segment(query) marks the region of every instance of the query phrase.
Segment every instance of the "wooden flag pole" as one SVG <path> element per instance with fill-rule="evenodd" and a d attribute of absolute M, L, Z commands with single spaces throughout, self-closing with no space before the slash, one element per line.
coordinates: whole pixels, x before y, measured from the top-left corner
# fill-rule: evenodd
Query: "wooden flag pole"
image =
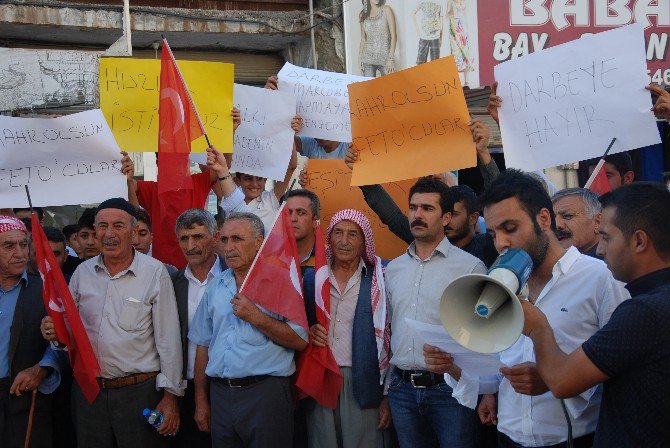
<path fill-rule="evenodd" d="M 32 392 L 31 404 L 25 439 L 24 444 L 24 448 L 29 448 L 31 436 L 35 410 L 36 400 L 37 389 L 34 389 Z"/>
<path fill-rule="evenodd" d="M 613 138 L 604 154 L 601 158 L 584 186 L 585 189 L 589 189 L 592 184 L 605 163 L 605 157 L 607 156 L 616 140 L 616 138 Z"/>

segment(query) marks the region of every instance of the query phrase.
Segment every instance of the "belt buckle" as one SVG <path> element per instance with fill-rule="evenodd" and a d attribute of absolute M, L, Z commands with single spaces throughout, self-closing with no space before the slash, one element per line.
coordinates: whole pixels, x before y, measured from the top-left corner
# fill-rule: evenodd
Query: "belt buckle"
<path fill-rule="evenodd" d="M 227 378 L 226 381 L 228 385 L 228 387 L 233 388 L 240 388 L 243 386 L 239 385 L 234 385 L 231 380 L 232 380 L 231 378 Z"/>
<path fill-rule="evenodd" d="M 422 378 L 420 377 L 424 374 L 420 373 L 413 373 L 411 374 L 410 375 L 410 381 L 411 385 L 415 388 L 426 388 L 427 386 L 420 385 L 416 385 L 415 382 L 415 378 Z"/>
<path fill-rule="evenodd" d="M 107 388 L 105 386 L 105 378 L 101 377 L 100 380 L 100 387 L 103 389 Z"/>

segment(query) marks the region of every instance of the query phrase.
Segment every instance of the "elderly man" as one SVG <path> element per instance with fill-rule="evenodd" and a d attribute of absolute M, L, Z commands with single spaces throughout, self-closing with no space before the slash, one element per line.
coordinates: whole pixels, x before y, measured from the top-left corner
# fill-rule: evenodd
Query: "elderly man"
<path fill-rule="evenodd" d="M 39 276 L 27 274 L 28 254 L 28 232 L 23 222 L 17 218 L 0 215 L 0 445 L 4 448 L 18 448 L 24 446 L 31 404 L 31 391 L 37 390 L 35 411 L 33 424 L 36 429 L 32 431 L 30 447 L 52 447 L 53 403 L 49 394 L 55 390 L 60 381 L 58 356 L 40 336 L 39 322 L 46 314 L 42 298 L 42 281 Z"/>
<path fill-rule="evenodd" d="M 212 431 L 212 447 L 244 446 L 249 447 L 290 447 L 293 439 L 293 406 L 289 378 L 295 372 L 294 351 L 306 348 L 308 335 L 304 328 L 258 306 L 238 292 L 263 241 L 264 229 L 262 221 L 253 213 L 232 213 L 227 218 L 220 233 L 225 259 L 229 268 L 208 285 L 189 330 L 189 340 L 197 345 L 195 364 L 196 407 L 195 420 L 202 431 Z"/>
<path fill-rule="evenodd" d="M 179 423 L 177 396 L 183 395 L 184 389 L 182 378 L 182 348 L 178 328 L 179 322 L 173 287 L 167 271 L 161 262 L 134 250 L 132 244 L 137 232 L 135 209 L 127 200 L 115 198 L 100 203 L 95 216 L 95 234 L 102 251 L 100 255 L 84 262 L 76 270 L 70 282 L 70 289 L 101 368 L 99 382 L 101 391 L 93 403 L 89 404 L 78 386 L 73 387 L 73 406 L 79 447 L 111 448 L 167 446 L 167 436 L 178 431 Z M 163 413 L 163 422 L 157 431 L 142 419 L 143 408 L 155 409 Z M 53 323 L 49 317 L 43 320 L 42 331 L 45 339 L 54 340 Z"/>
<path fill-rule="evenodd" d="M 176 234 L 181 249 L 188 263 L 185 269 L 178 271 L 173 279 L 181 330 L 184 364 L 183 374 L 187 381 L 187 388 L 180 407 L 182 428 L 175 439 L 175 446 L 180 447 L 203 446 L 211 446 L 211 439 L 209 433 L 200 431 L 194 419 L 195 405 L 194 368 L 197 345 L 187 339 L 189 327 L 207 287 L 226 267 L 224 262 L 217 256 L 214 250 L 220 237 L 216 222 L 212 214 L 202 209 L 190 209 L 181 214 L 176 220 Z"/>
<path fill-rule="evenodd" d="M 555 235 L 555 221 L 550 198 L 540 182 L 530 175 L 516 170 L 509 169 L 499 175 L 485 192 L 482 199 L 488 232 L 493 236 L 497 247 L 501 252 L 509 248 L 521 248 L 529 254 L 534 267 L 528 282 L 528 300 L 546 313 L 558 336 L 562 347 L 573 350 L 606 324 L 615 308 L 628 296 L 614 279 L 602 261 L 582 254 L 574 247 L 566 249 L 560 245 Z M 597 414 L 601 396 L 600 389 L 593 388 L 565 401 L 565 408 L 550 392 L 538 373 L 531 339 L 522 336 L 514 345 L 500 354 L 501 360 L 507 367 L 501 369 L 502 374 L 491 377 L 471 377 L 454 364 L 452 358 L 435 347 L 425 345 L 424 354 L 430 370 L 437 373 L 449 373 L 448 381 L 454 388 L 454 395 L 463 404 L 473 408 L 477 405 L 477 393 L 492 393 L 498 390 L 499 403 L 497 413 L 500 448 L 563 446 L 568 438 L 566 412 L 570 417 L 575 448 L 590 447 L 598 418 Z M 490 396 L 482 401 L 480 413 L 490 424 L 495 418 L 495 407 Z"/>
<path fill-rule="evenodd" d="M 571 246 L 576 247 L 583 254 L 596 258 L 601 258 L 595 253 L 600 239 L 599 231 L 601 215 L 601 205 L 597 194 L 587 189 L 579 188 L 562 189 L 551 197 L 552 203 L 556 219 L 556 235 L 562 247 L 567 249 Z"/>
<path fill-rule="evenodd" d="M 478 259 L 451 244 L 444 233 L 444 227 L 450 223 L 454 205 L 448 186 L 439 180 L 422 177 L 409 191 L 409 223 L 414 240 L 405 253 L 389 263 L 385 274 L 387 295 L 392 314 L 392 329 L 391 344 L 393 355 L 388 394 L 394 424 L 397 430 L 401 447 L 470 447 L 474 443 L 475 425 L 475 412 L 459 404 L 451 395 L 452 390 L 445 382 L 443 375 L 435 375 L 428 371 L 421 352 L 421 342 L 405 323 L 404 318 L 410 318 L 425 323 L 437 325 L 441 323 L 439 315 L 439 302 L 443 291 L 453 280 L 465 274 L 486 272 L 484 264 Z"/>
<path fill-rule="evenodd" d="M 390 412 L 387 398 L 383 397 L 383 388 L 380 381 L 388 368 L 390 327 L 387 317 L 382 265 L 380 258 L 376 256 L 371 226 L 367 218 L 359 211 L 347 209 L 335 214 L 331 219 L 326 236 L 326 251 L 330 266 L 330 329 L 325 329 L 321 324 L 309 322 L 314 346 L 330 346 L 343 376 L 343 383 L 337 407 L 334 411 L 317 404 L 307 414 L 309 447 L 353 448 L 358 447 L 386 447 L 383 430 L 390 425 Z"/>

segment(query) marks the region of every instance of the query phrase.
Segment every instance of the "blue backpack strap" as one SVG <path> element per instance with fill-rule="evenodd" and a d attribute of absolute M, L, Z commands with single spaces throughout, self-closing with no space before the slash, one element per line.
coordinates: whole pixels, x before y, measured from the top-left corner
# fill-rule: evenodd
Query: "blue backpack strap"
<path fill-rule="evenodd" d="M 309 326 L 311 326 L 317 323 L 315 307 L 315 272 L 314 267 L 310 266 L 305 267 L 301 267 L 303 284 L 303 289 L 305 305 L 305 309 Z"/>

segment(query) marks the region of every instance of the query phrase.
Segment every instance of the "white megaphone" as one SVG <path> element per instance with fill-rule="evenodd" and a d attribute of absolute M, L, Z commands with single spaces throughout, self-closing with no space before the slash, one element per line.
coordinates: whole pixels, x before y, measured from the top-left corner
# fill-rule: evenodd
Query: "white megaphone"
<path fill-rule="evenodd" d="M 506 249 L 498 258 L 486 274 L 473 274 L 462 276 L 454 280 L 443 292 L 440 305 L 440 315 L 443 326 L 452 338 L 465 348 L 479 353 L 496 353 L 511 347 L 520 337 L 524 322 L 524 315 L 517 295 L 524 287 L 532 271 L 533 265 L 530 256 L 522 249 Z"/>

